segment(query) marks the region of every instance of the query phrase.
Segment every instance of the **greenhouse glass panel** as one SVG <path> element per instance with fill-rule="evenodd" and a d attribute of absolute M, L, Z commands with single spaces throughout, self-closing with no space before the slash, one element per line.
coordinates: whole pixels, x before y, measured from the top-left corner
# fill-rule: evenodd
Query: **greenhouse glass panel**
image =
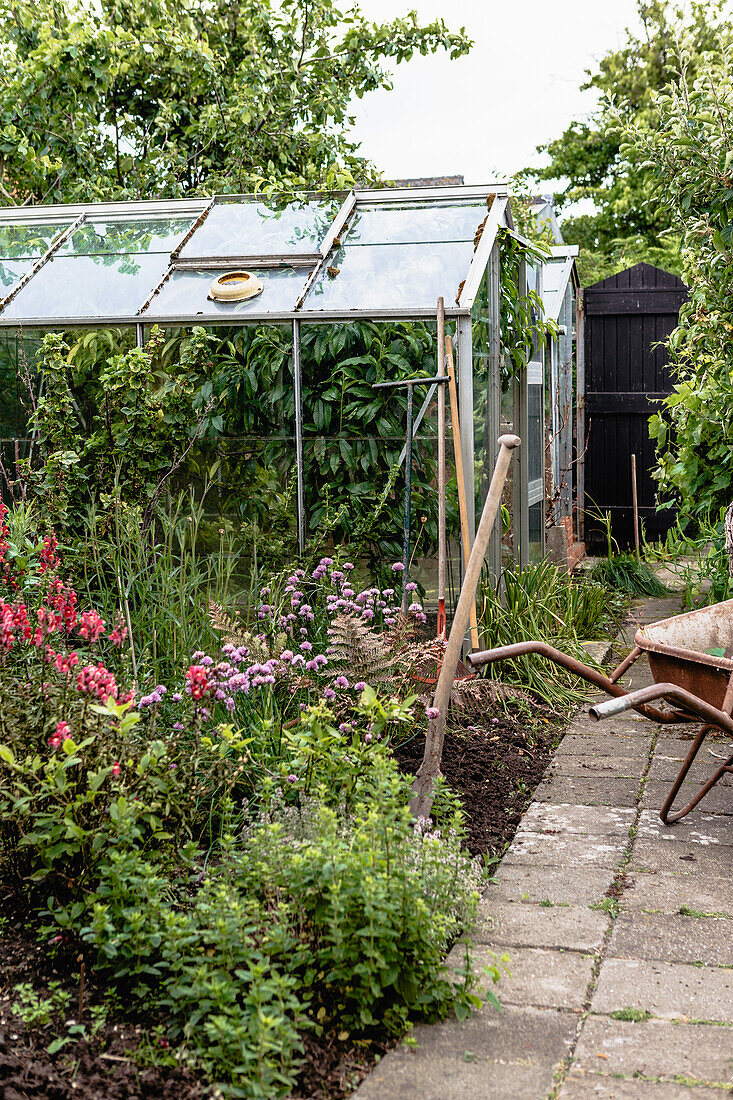
<path fill-rule="evenodd" d="M 317 252 L 340 206 L 340 199 L 282 206 L 260 202 L 243 203 L 227 202 L 217 203 L 181 251 L 181 258 L 265 255 L 311 254 Z"/>
<path fill-rule="evenodd" d="M 56 256 L 47 262 L 4 309 L 0 317 L 22 320 L 36 319 L 113 318 L 135 315 L 168 268 L 168 256 L 163 254 L 80 256 Z"/>
<path fill-rule="evenodd" d="M 0 225 L 0 300 L 32 269 L 35 262 L 45 254 L 54 239 L 69 226 L 70 222 L 50 222 L 34 224 L 10 224 Z"/>
<path fill-rule="evenodd" d="M 473 241 L 478 228 L 486 217 L 488 212 L 485 201 L 466 204 L 421 204 L 389 205 L 379 204 L 359 206 L 350 224 L 344 242 L 347 246 L 377 244 L 402 244 L 465 241 Z"/>
<path fill-rule="evenodd" d="M 543 555 L 543 529 L 544 503 L 540 501 L 529 507 L 529 557 L 530 561 L 539 561 Z"/>
<path fill-rule="evenodd" d="M 89 256 L 94 255 L 115 255 L 131 253 L 170 253 L 192 225 L 193 216 L 178 217 L 100 219 L 91 219 L 83 223 L 64 244 L 59 251 L 59 255 Z"/>
<path fill-rule="evenodd" d="M 30 271 L 36 261 L 30 258 L 17 260 L 0 258 L 0 298 L 4 298 L 14 285 L 16 285 L 25 274 Z"/>
<path fill-rule="evenodd" d="M 174 270 L 156 294 L 142 315 L 146 318 L 190 316 L 219 317 L 229 317 L 233 318 L 252 313 L 291 313 L 305 286 L 308 272 L 287 267 L 251 271 L 263 284 L 264 288 L 261 294 L 248 300 L 225 302 L 209 300 L 208 295 L 212 282 L 222 274 L 222 270 Z"/>
<path fill-rule="evenodd" d="M 460 283 L 465 279 L 473 253 L 473 241 L 444 244 L 415 244 L 396 247 L 385 245 L 341 248 L 329 257 L 329 266 L 321 271 L 304 304 L 304 312 L 329 311 L 368 311 L 435 309 L 437 298 L 443 296 L 448 307 L 454 305 Z"/>
<path fill-rule="evenodd" d="M 0 258 L 4 259 L 17 258 L 25 259 L 32 258 L 36 259 L 42 256 L 48 249 L 55 238 L 71 224 L 68 220 L 64 222 L 53 222 L 33 224 L 8 224 L 0 225 Z"/>

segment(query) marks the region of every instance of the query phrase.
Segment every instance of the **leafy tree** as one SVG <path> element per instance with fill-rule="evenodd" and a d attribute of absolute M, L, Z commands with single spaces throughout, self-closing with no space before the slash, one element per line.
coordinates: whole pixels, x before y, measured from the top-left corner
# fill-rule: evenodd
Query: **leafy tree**
<path fill-rule="evenodd" d="M 356 6 L 342 11 L 330 0 L 206 0 L 199 4 L 167 0 L 0 0 L 0 194 L 11 203 L 148 198 L 272 188 L 340 187 L 376 177 L 374 167 L 358 155 L 358 146 L 349 138 L 349 103 L 372 90 L 391 86 L 385 61 L 400 62 L 444 48 L 455 58 L 467 52 L 471 44 L 464 32 L 450 33 L 441 19 L 421 27 L 414 12 L 383 25 L 368 22 Z"/>
<path fill-rule="evenodd" d="M 635 129 L 632 155 L 639 158 L 641 168 L 648 173 L 667 215 L 682 232 L 684 277 L 690 289 L 690 300 L 681 308 L 679 325 L 667 342 L 677 379 L 674 389 L 651 422 L 651 435 L 657 440 L 659 488 L 662 502 L 679 503 L 682 522 L 694 526 L 708 515 L 714 520 L 731 498 L 733 438 L 733 166 L 733 53 L 727 51 L 723 58 L 707 57 L 701 65 L 687 64 L 679 84 L 657 99 L 660 124 L 652 135 L 642 127 Z"/>
<path fill-rule="evenodd" d="M 527 170 L 526 175 L 534 181 L 562 181 L 563 185 L 555 197 L 560 209 L 580 200 L 592 200 L 595 212 L 567 218 L 562 227 L 566 241 L 581 245 L 581 269 L 586 284 L 643 260 L 680 272 L 679 239 L 673 232 L 669 207 L 661 201 L 634 145 L 624 145 L 624 130 L 629 124 L 651 133 L 659 121 L 656 95 L 675 79 L 679 44 L 685 44 L 690 74 L 694 75 L 702 55 L 733 40 L 733 28 L 725 16 L 726 0 L 693 0 L 687 9 L 667 0 L 637 0 L 642 29 L 640 35 L 628 29 L 625 45 L 604 55 L 595 71 L 588 71 L 582 90 L 595 90 L 601 96 L 597 109 L 585 120 L 574 120 L 560 137 L 537 149 L 550 157 L 544 168 Z"/>

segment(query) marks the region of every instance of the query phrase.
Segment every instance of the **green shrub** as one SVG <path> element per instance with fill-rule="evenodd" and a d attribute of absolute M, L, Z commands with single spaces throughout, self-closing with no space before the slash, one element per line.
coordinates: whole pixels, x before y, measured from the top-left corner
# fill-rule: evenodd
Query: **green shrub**
<path fill-rule="evenodd" d="M 586 663 L 591 659 L 579 642 L 613 634 L 626 603 L 606 587 L 586 578 L 574 580 L 546 559 L 536 564 L 504 570 L 498 586 L 486 581 L 480 590 L 479 621 L 483 647 L 494 648 L 530 640 L 545 641 Z M 540 657 L 532 655 L 490 665 L 490 675 L 515 686 L 526 688 L 550 705 L 562 708 L 574 706 L 583 699 L 581 681 L 570 673 Z"/>

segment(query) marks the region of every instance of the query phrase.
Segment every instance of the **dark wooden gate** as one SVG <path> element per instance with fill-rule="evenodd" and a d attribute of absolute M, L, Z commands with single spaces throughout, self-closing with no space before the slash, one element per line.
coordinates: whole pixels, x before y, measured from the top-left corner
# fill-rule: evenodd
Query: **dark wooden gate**
<path fill-rule="evenodd" d="M 679 277 L 643 262 L 618 274 L 587 287 L 583 292 L 585 319 L 585 417 L 588 446 L 585 459 L 586 543 L 591 552 L 601 550 L 602 530 L 592 515 L 593 511 L 611 512 L 613 535 L 622 548 L 633 544 L 633 521 L 630 454 L 636 453 L 640 516 L 648 539 L 662 536 L 674 520 L 673 513 L 655 510 L 655 483 L 650 476 L 654 461 L 654 446 L 648 431 L 648 420 L 654 409 L 653 401 L 672 391 L 666 348 L 660 345 L 677 325 L 679 308 L 687 297 L 687 289 Z"/>

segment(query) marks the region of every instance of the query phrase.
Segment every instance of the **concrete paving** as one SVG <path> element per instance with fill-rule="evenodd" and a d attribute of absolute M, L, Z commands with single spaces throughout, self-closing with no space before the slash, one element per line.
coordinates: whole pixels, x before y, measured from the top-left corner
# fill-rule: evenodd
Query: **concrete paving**
<path fill-rule="evenodd" d="M 387 1055 L 355 1093 L 358 1100 L 600 1100 L 715 1100 L 733 1093 L 733 783 L 719 786 L 677 826 L 663 826 L 657 813 L 689 748 L 696 726 L 656 726 L 632 714 L 605 723 L 592 722 L 585 707 L 574 719 L 480 905 L 474 964 L 478 970 L 498 955 L 508 955 L 509 975 L 496 988 L 505 1009 L 500 1014 L 487 1007 L 471 1019 L 415 1028 L 415 1049 L 403 1047 Z M 700 761 L 681 795 L 687 801 L 717 764 L 715 754 L 730 754 L 729 739 L 707 739 Z M 675 600 L 650 600 L 637 610 L 637 622 L 655 621 L 677 612 Z M 644 658 L 635 664 L 622 682 L 636 689 L 652 681 Z M 634 623 L 614 647 L 619 660 L 633 645 Z"/>

